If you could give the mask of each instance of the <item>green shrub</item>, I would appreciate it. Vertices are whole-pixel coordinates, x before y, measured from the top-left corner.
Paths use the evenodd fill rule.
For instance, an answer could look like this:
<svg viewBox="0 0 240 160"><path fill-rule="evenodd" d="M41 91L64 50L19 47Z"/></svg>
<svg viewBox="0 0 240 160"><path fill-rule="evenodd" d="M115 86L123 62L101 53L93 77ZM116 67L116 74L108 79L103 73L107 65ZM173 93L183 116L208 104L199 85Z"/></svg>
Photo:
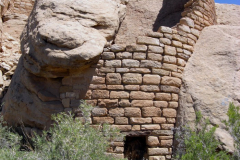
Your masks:
<svg viewBox="0 0 240 160"><path fill-rule="evenodd" d="M220 145L220 142L215 139L214 134L216 127L210 127L209 124L210 124L208 119L201 125L200 129L190 129L190 127L186 126L183 127L179 129L177 129L176 134L176 138L179 143L178 147L181 149L178 149L176 159L187 160L227 160L232 158L224 151L217 151L218 145ZM197 116L196 121L196 126L199 125L201 120L202 116L200 112L197 112L196 115Z"/></svg>
<svg viewBox="0 0 240 160"><path fill-rule="evenodd" d="M116 159L104 154L111 141L122 136L119 131L117 131L108 125L99 126L98 128L93 128L88 121L90 113L92 107L83 102L80 108L84 115L85 123L82 123L82 120L74 119L74 116L71 114L62 113L52 116L55 123L48 131L44 131L42 135L37 135L32 139L34 146L34 151L29 152L25 151L20 151L20 142L21 138L17 133L10 132L9 128L0 125L0 159L7 160L48 160L110 160Z"/></svg>
<svg viewBox="0 0 240 160"><path fill-rule="evenodd" d="M233 105L235 104L231 103L230 103L227 115L228 115L229 118L228 121L225 121L226 127L227 125L228 130L234 139L235 145L235 151L233 155L233 157L235 160L239 160L240 158L240 114L239 112L240 108Z"/></svg>

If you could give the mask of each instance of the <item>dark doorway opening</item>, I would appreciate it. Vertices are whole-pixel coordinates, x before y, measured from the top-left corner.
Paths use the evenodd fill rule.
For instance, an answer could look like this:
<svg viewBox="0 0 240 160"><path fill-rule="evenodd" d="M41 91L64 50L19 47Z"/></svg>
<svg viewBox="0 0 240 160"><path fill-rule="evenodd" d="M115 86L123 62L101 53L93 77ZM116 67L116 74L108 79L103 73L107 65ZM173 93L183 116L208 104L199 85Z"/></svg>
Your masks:
<svg viewBox="0 0 240 160"><path fill-rule="evenodd" d="M125 143L124 146L124 157L128 159L129 160L141 160L149 158L147 156L147 151L146 138L145 136L141 136L139 137L126 137Z"/></svg>

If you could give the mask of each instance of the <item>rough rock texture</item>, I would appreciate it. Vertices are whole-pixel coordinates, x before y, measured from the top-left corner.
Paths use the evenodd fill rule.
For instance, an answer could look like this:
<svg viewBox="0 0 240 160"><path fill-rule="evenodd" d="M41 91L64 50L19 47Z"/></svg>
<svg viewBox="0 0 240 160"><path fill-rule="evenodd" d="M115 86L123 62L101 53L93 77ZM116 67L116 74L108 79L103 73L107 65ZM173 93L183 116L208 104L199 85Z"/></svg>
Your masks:
<svg viewBox="0 0 240 160"><path fill-rule="evenodd" d="M21 56L20 45L20 36L25 25L27 21L29 15L33 7L34 1L35 0L23 0L19 1L9 0L2 0L0 1L1 5L0 14L1 15L0 24L1 29L0 36L1 40L0 45L0 79L0 100L7 91L7 89L9 85L13 74L15 70L20 56Z"/></svg>
<svg viewBox="0 0 240 160"><path fill-rule="evenodd" d="M223 25L228 25L237 26L235 25L239 26L240 24L240 5L226 4L220 4L216 3L216 8L217 18L218 24Z"/></svg>
<svg viewBox="0 0 240 160"><path fill-rule="evenodd" d="M146 0L129 0L129 2L127 6L126 16L120 28L115 40L115 43L120 44L131 44L136 42L136 37L140 36L145 35L147 30L157 31L160 26L166 26L171 27L177 24L179 21L181 17L181 13L184 8L184 4L189 0L150 0L152 1Z"/></svg>
<svg viewBox="0 0 240 160"><path fill-rule="evenodd" d="M180 94L180 105L178 115L178 126L188 123L193 124L196 116L195 115L196 111L201 111L205 120L207 117L213 125L220 125L216 132L217 137L225 144L223 147L230 151L233 151L233 141L231 137L224 129L222 121L227 119L227 112L229 103L233 101L236 105L240 105L240 80L239 82L240 74L240 26L220 26L219 25L205 28L202 33L194 49L195 49L193 55L189 60L184 71L183 78L183 83Z"/></svg>
<svg viewBox="0 0 240 160"><path fill-rule="evenodd" d="M36 127L40 129L48 128L51 123L51 114L64 111L63 105L60 99L59 89L61 84L62 77L70 75L73 72L81 72L81 70L90 66L101 54L105 45L112 40L118 29L120 23L123 19L125 14L125 5L120 3L125 3L125 1L99 0L85 0L79 1L71 0L67 1L63 0L37 0L32 13L29 18L28 22L22 34L21 41L21 50L23 55L19 61L16 73L13 77L10 88L3 101L5 107L3 109L4 118L11 125L17 125L22 121L27 126Z"/></svg>

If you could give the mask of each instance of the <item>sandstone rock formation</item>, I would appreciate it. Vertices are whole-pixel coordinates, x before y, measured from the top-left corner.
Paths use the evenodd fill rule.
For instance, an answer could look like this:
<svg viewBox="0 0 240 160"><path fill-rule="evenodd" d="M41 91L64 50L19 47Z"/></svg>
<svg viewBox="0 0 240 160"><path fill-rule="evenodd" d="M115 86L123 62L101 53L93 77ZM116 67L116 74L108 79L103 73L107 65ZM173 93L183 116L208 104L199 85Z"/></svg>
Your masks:
<svg viewBox="0 0 240 160"><path fill-rule="evenodd" d="M6 92L11 80L13 74L15 70L20 56L21 56L20 45L20 36L25 25L27 21L29 15L32 9L34 2L34 0L24 0L20 1L8 0L2 0L1 3L1 14L0 25L1 29L0 36L1 40L0 49L0 73L0 101L3 97L3 96Z"/></svg>
<svg viewBox="0 0 240 160"><path fill-rule="evenodd" d="M216 131L217 138L224 143L223 147L231 152L234 150L233 144L233 140L229 134L225 129L225 127L222 121L227 119L227 115L226 115L228 108L230 102L234 102L238 107L240 104L240 84L239 80L240 76L240 64L239 66L240 58L240 25L236 26L222 25L216 25L204 29L197 43L193 54L185 68L183 76L183 83L180 94L178 117L177 125L179 126L188 123L193 126L196 117L195 113L200 110L204 119L208 118L212 125L218 125L219 127ZM227 23L232 23L236 24L236 21ZM220 21L221 24L224 21Z"/></svg>
<svg viewBox="0 0 240 160"><path fill-rule="evenodd" d="M51 120L51 114L63 111L63 106L60 97L59 89L61 85L61 78L72 74L72 72L81 72L81 70L88 67L95 62L102 52L105 45L112 40L118 29L120 23L123 19L125 14L125 5L119 1L103 0L94 0L90 1L86 0L81 1L69 0L71 1L59 0L37 0L35 4L33 11L23 32L21 39L21 49L23 55L20 60L15 74L13 77L11 85L3 102L4 106L3 110L4 118L11 125L17 125L22 122L27 126L36 127L40 129L48 128Z"/></svg>

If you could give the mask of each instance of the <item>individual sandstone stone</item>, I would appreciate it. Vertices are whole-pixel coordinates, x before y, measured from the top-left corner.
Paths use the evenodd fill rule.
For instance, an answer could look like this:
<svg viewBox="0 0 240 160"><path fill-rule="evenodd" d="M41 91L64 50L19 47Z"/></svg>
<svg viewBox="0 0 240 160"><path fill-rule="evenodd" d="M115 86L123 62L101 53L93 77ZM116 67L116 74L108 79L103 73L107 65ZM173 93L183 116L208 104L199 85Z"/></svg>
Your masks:
<svg viewBox="0 0 240 160"><path fill-rule="evenodd" d="M178 102L179 97L178 94L172 94L172 101L174 101Z"/></svg>
<svg viewBox="0 0 240 160"><path fill-rule="evenodd" d="M184 17L180 19L180 24L183 24L192 28L194 27L194 22L191 18L185 17Z"/></svg>
<svg viewBox="0 0 240 160"><path fill-rule="evenodd" d="M143 117L154 117L161 116L161 112L160 108L154 107L145 107L143 108L142 109L142 113Z"/></svg>
<svg viewBox="0 0 240 160"><path fill-rule="evenodd" d="M162 43L166 45L171 45L171 40L167 38L160 38L160 43Z"/></svg>
<svg viewBox="0 0 240 160"><path fill-rule="evenodd" d="M140 88L139 85L126 85L124 86L125 90L135 91L139 91Z"/></svg>
<svg viewBox="0 0 240 160"><path fill-rule="evenodd" d="M127 59L123 59L125 60L122 60L122 67L130 67L128 68L133 67L139 67L140 63L138 60Z"/></svg>
<svg viewBox="0 0 240 160"><path fill-rule="evenodd" d="M192 32L191 31L189 27L190 26L184 25L178 25L178 30L188 33Z"/></svg>
<svg viewBox="0 0 240 160"><path fill-rule="evenodd" d="M114 73L115 72L115 68L105 67L101 67L100 69L99 67L99 72L104 73Z"/></svg>
<svg viewBox="0 0 240 160"><path fill-rule="evenodd" d="M164 64L165 63L176 64L177 62L177 60L175 56L164 56L163 59Z"/></svg>
<svg viewBox="0 0 240 160"><path fill-rule="evenodd" d="M162 69L154 69L153 67L152 72L153 74L157 74L161 76L167 76L171 73L169 71Z"/></svg>
<svg viewBox="0 0 240 160"><path fill-rule="evenodd" d="M174 124L176 123L176 118L167 118L167 123Z"/></svg>
<svg viewBox="0 0 240 160"><path fill-rule="evenodd" d="M147 46L145 45L129 45L126 47L126 51L131 52L143 52L147 51Z"/></svg>
<svg viewBox="0 0 240 160"><path fill-rule="evenodd" d="M70 98L64 98L66 99L62 99L62 103L65 108L69 108L70 106Z"/></svg>
<svg viewBox="0 0 240 160"><path fill-rule="evenodd" d="M169 102L169 108L178 108L178 102Z"/></svg>
<svg viewBox="0 0 240 160"><path fill-rule="evenodd" d="M126 117L115 117L115 124L120 124L125 125L123 124L128 124L128 118Z"/></svg>
<svg viewBox="0 0 240 160"><path fill-rule="evenodd" d="M161 68L162 65L161 62L149 60L141 60L141 62L140 67L147 68Z"/></svg>
<svg viewBox="0 0 240 160"><path fill-rule="evenodd" d="M167 93L156 93L156 97L155 98L156 100L165 101L170 101L171 99L171 94Z"/></svg>
<svg viewBox="0 0 240 160"><path fill-rule="evenodd" d="M131 102L129 102L129 99L121 99L120 103L119 101L119 106L124 107L130 107L131 106Z"/></svg>
<svg viewBox="0 0 240 160"><path fill-rule="evenodd" d="M163 115L164 117L175 118L177 114L177 113L175 109L168 108L164 108L163 111Z"/></svg>
<svg viewBox="0 0 240 160"><path fill-rule="evenodd" d="M159 124L143 124L145 125L141 125L141 130L159 130L161 128Z"/></svg>
<svg viewBox="0 0 240 160"><path fill-rule="evenodd" d="M164 38L168 38L168 39L172 40L172 34L164 33Z"/></svg>
<svg viewBox="0 0 240 160"><path fill-rule="evenodd" d="M106 116L107 114L107 109L105 108L94 108L92 111L92 116L97 117Z"/></svg>
<svg viewBox="0 0 240 160"><path fill-rule="evenodd" d="M161 84L166 85L174 86L179 87L181 86L181 81L182 83L181 79L174 77L164 76L163 78L162 76L161 83Z"/></svg>
<svg viewBox="0 0 240 160"><path fill-rule="evenodd" d="M142 82L142 75L141 74L133 73L127 73L123 74L123 78L122 76L123 82L125 84L141 84Z"/></svg>
<svg viewBox="0 0 240 160"><path fill-rule="evenodd" d="M105 99L109 98L109 91L105 90L93 90L92 93L92 98L95 99Z"/></svg>
<svg viewBox="0 0 240 160"><path fill-rule="evenodd" d="M140 86L140 88L141 91L150 92L156 92L160 91L159 85L144 85Z"/></svg>
<svg viewBox="0 0 240 160"><path fill-rule="evenodd" d="M158 146L160 144L159 141L158 137L154 136L151 136L147 137L147 145L152 146L150 147Z"/></svg>
<svg viewBox="0 0 240 160"><path fill-rule="evenodd" d="M148 154L151 155L165 155L169 154L168 148L148 148Z"/></svg>
<svg viewBox="0 0 240 160"><path fill-rule="evenodd" d="M105 84L105 77L93 76L92 79L91 83L94 84Z"/></svg>
<svg viewBox="0 0 240 160"><path fill-rule="evenodd" d="M177 58L177 65L180 66L185 67L186 63L186 61L180 58Z"/></svg>
<svg viewBox="0 0 240 160"><path fill-rule="evenodd" d="M149 160L166 160L165 156L149 156Z"/></svg>
<svg viewBox="0 0 240 160"><path fill-rule="evenodd" d="M161 129L166 130L172 130L174 128L174 124L161 124Z"/></svg>
<svg viewBox="0 0 240 160"><path fill-rule="evenodd" d="M156 84L156 85L160 84L160 79L161 79L159 75L153 75L147 74L143 76L143 84L149 84L147 85Z"/></svg>
<svg viewBox="0 0 240 160"><path fill-rule="evenodd" d="M110 94L110 98L117 99L128 99L129 97L129 93L125 91L111 91Z"/></svg>
<svg viewBox="0 0 240 160"><path fill-rule="evenodd" d="M145 118L131 117L130 120L130 124L151 124L152 122L152 118Z"/></svg>
<svg viewBox="0 0 240 160"><path fill-rule="evenodd" d="M119 59L132 59L132 53L126 52L118 52L120 53L116 53L116 58Z"/></svg>
<svg viewBox="0 0 240 160"><path fill-rule="evenodd" d="M175 56L177 52L176 53L176 48L171 46L165 45L164 50L164 54L167 55Z"/></svg>
<svg viewBox="0 0 240 160"><path fill-rule="evenodd" d="M155 61L162 61L162 55L153 53L148 53L148 55L147 59Z"/></svg>
<svg viewBox="0 0 240 160"><path fill-rule="evenodd" d="M146 53L136 52L133 54L133 59L140 60L145 60L146 58Z"/></svg>
<svg viewBox="0 0 240 160"><path fill-rule="evenodd" d="M163 48L158 46L152 46L150 45L148 49L148 52L150 52L162 54L163 52Z"/></svg>
<svg viewBox="0 0 240 160"><path fill-rule="evenodd" d="M122 132L124 132L131 131L132 127L131 125L112 125L112 127L118 129ZM119 153L123 153L124 149L124 147L116 147L114 151L115 152Z"/></svg>
<svg viewBox="0 0 240 160"><path fill-rule="evenodd" d="M172 34L172 32L173 32L171 28L163 26L161 26L158 31L162 32L163 33L167 33Z"/></svg>
<svg viewBox="0 0 240 160"><path fill-rule="evenodd" d="M132 125L132 131L140 131L141 130L141 126L139 125Z"/></svg>
<svg viewBox="0 0 240 160"><path fill-rule="evenodd" d="M154 93L151 93L139 91L132 91L130 94L130 99L141 100L151 100L155 98L155 97Z"/></svg>
<svg viewBox="0 0 240 160"><path fill-rule="evenodd" d="M130 72L137 73L143 73L141 74L151 73L151 70L147 68L132 68L131 67Z"/></svg>
<svg viewBox="0 0 240 160"><path fill-rule="evenodd" d="M183 48L192 52L193 50L193 46L185 44L183 44Z"/></svg>
<svg viewBox="0 0 240 160"><path fill-rule="evenodd" d="M117 52L124 51L126 47L125 45L118 44L114 44L112 45L111 46L111 51L113 52Z"/></svg>
<svg viewBox="0 0 240 160"><path fill-rule="evenodd" d="M153 101L151 100L133 100L131 104L132 107L152 107L153 105Z"/></svg>
<svg viewBox="0 0 240 160"><path fill-rule="evenodd" d="M129 68L116 68L116 72L119 73L125 73L129 72Z"/></svg>
<svg viewBox="0 0 240 160"><path fill-rule="evenodd" d="M113 124L114 123L114 119L111 117L93 117L93 124L97 124L106 123Z"/></svg>
<svg viewBox="0 0 240 160"><path fill-rule="evenodd" d="M156 45L159 46L160 44L159 39L155 38L148 37L144 36L139 36L137 39L137 43L140 44L152 45Z"/></svg>
<svg viewBox="0 0 240 160"><path fill-rule="evenodd" d="M106 84L115 85L121 84L121 77L120 73L108 73L106 76Z"/></svg>
<svg viewBox="0 0 240 160"><path fill-rule="evenodd" d="M101 107L107 107L108 108L113 107L117 107L118 105L118 99L98 99L98 106Z"/></svg>
<svg viewBox="0 0 240 160"><path fill-rule="evenodd" d="M109 110L109 115L112 117L120 117L124 116L124 109L122 108L113 108Z"/></svg>
<svg viewBox="0 0 240 160"><path fill-rule="evenodd" d="M124 86L122 85L107 85L107 89L110 90L124 90Z"/></svg>
<svg viewBox="0 0 240 160"><path fill-rule="evenodd" d="M115 58L115 56L114 52L103 52L101 56L102 56L102 59L106 60L110 60Z"/></svg>
<svg viewBox="0 0 240 160"><path fill-rule="evenodd" d="M117 67L115 68L120 67L121 67L121 60L106 60L105 63L105 67Z"/></svg>
<svg viewBox="0 0 240 160"><path fill-rule="evenodd" d="M178 94L180 90L178 87L173 86L161 85L160 87L161 91L168 93L177 93Z"/></svg>
<svg viewBox="0 0 240 160"><path fill-rule="evenodd" d="M127 117L141 117L141 109L139 108L128 107L124 109L125 115Z"/></svg>
<svg viewBox="0 0 240 160"><path fill-rule="evenodd" d="M181 42L186 44L187 42L187 38L177 34L173 34L173 39Z"/></svg>
<svg viewBox="0 0 240 160"><path fill-rule="evenodd" d="M171 71L173 71L177 72L177 70L178 66L173 64L163 63L162 68L163 69Z"/></svg>
<svg viewBox="0 0 240 160"><path fill-rule="evenodd" d="M155 101L153 102L155 107L163 108L167 108L168 106L168 102L166 101Z"/></svg>
<svg viewBox="0 0 240 160"><path fill-rule="evenodd" d="M149 31L145 34L150 37L159 38L163 37L163 34L158 32L155 32Z"/></svg>
<svg viewBox="0 0 240 160"><path fill-rule="evenodd" d="M173 40L172 42L172 46L182 48L182 42ZM178 50L177 49L177 51L178 51Z"/></svg>
<svg viewBox="0 0 240 160"><path fill-rule="evenodd" d="M173 140L161 140L161 146L166 147L171 147L173 144Z"/></svg>
<svg viewBox="0 0 240 160"><path fill-rule="evenodd" d="M153 123L160 124L166 123L166 118L164 117L153 117L152 120L153 118Z"/></svg>

